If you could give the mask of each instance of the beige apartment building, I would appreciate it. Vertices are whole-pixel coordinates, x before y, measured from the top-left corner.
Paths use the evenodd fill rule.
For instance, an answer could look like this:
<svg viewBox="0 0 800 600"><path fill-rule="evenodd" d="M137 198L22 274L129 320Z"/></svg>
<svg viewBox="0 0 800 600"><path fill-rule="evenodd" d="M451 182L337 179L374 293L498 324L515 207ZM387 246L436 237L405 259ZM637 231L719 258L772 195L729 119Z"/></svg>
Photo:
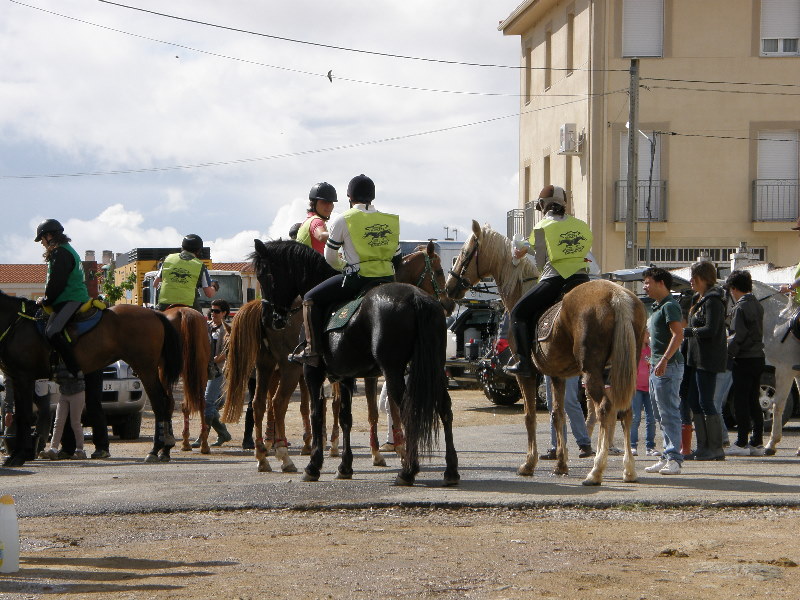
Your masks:
<svg viewBox="0 0 800 600"><path fill-rule="evenodd" d="M563 185L572 199L572 214L588 221L594 233L594 252L605 271L624 267L630 66L632 57L639 58L640 84L638 99L638 263L652 262L665 267L686 266L705 250L720 267L727 263L731 251L745 241L761 260L782 266L800 261L800 239L791 229L798 217L798 153L800 122L800 0L526 0L501 23L498 30L521 39L520 194L518 208L508 212L508 233L529 232L536 219L532 206L543 184ZM645 256L648 220L651 256Z"/></svg>

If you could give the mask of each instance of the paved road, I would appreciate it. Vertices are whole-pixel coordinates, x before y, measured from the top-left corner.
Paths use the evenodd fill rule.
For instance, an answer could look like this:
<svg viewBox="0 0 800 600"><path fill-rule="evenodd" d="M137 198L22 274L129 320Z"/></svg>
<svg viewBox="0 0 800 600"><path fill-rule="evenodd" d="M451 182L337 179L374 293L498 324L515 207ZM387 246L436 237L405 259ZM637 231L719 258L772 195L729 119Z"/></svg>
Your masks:
<svg viewBox="0 0 800 600"><path fill-rule="evenodd" d="M214 450L210 457L174 451L172 463L151 465L141 462L148 444L112 441L113 459L106 461L34 461L19 469L0 469L0 493L13 493L22 516L44 516L52 514L101 514L214 509L389 505L522 506L583 505L600 507L623 504L676 505L767 505L800 506L800 458L794 455L800 441L800 426L789 427L776 457L730 458L723 462L685 463L681 476L650 475L643 471L654 459L637 458L638 483L621 482L621 457L611 457L602 487L585 487L580 483L590 467L590 459L579 459L574 451L569 463L571 473L565 477L551 475L552 462L540 461L533 478L522 478L515 474L526 443L521 420L512 424L458 427L455 431L462 485L452 488L442 487L443 453L438 452L424 464L416 485L410 488L392 486L400 460L392 454L385 469L372 467L365 433L354 433L355 475L349 482L334 479L338 459L326 458L320 482L302 483L300 474L258 473L251 455L233 447ZM539 417L539 440L546 440L546 415ZM292 457L301 472L307 460L292 449Z"/></svg>

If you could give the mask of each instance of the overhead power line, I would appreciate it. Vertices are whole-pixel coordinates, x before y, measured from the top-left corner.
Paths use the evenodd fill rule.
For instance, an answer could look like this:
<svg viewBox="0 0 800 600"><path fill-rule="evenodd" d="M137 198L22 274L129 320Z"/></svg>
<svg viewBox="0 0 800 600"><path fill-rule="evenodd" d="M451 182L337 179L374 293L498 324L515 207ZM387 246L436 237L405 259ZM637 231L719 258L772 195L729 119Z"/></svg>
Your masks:
<svg viewBox="0 0 800 600"><path fill-rule="evenodd" d="M248 30L169 14L111 1L112 0L97 0L102 3L167 18L224 30L293 43L356 53L397 59L418 61L451 65L467 66L487 68L520 69L526 69L524 65L506 65L452 60L391 53L361 49L292 38ZM547 69L569 71L578 70L612 72L626 72L626 69L581 69L545 67L529 67L532 69L543 70Z"/></svg>
<svg viewBox="0 0 800 600"><path fill-rule="evenodd" d="M653 133L662 135L686 137L694 137L714 139L736 140L755 141L784 142L791 142L796 143L797 139L756 138L745 136L726 136L695 133L689 133L670 131L654 131Z"/></svg>
<svg viewBox="0 0 800 600"><path fill-rule="evenodd" d="M670 86L653 85L649 86L640 86L649 89L661 89L683 91L708 92L739 94L761 95L774 96L800 96L800 92L785 92L767 91L745 90L720 89L700 88L676 86Z"/></svg>
<svg viewBox="0 0 800 600"><path fill-rule="evenodd" d="M642 76L641 81L658 81L678 83L695 83L702 84L725 85L769 86L784 87L800 87L800 84L781 83L759 82L742 82L720 81L696 80L677 79L665 78L643 77Z"/></svg>
<svg viewBox="0 0 800 600"><path fill-rule="evenodd" d="M313 149L260 157L255 157L181 165L176 165L161 167L150 167L65 173L39 174L0 175L0 179L40 179L67 178L152 173L187 170L202 168L232 165L297 157L346 150L447 132L490 123L526 114L538 112L587 100L582 98L553 105L487 119L420 132L318 149ZM605 96L620 93L623 89L596 95Z"/></svg>

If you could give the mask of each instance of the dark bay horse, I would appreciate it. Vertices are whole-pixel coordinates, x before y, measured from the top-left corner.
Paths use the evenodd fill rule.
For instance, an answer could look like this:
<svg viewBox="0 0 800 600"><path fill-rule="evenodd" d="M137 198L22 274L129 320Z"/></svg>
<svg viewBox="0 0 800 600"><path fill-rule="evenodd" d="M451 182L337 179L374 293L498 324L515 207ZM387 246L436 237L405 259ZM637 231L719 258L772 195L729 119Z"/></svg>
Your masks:
<svg viewBox="0 0 800 600"><path fill-rule="evenodd" d="M199 312L188 306L172 306L162 312L179 334L181 339L183 350L183 365L181 376L183 383L183 395L182 410L183 416L182 451L191 451L189 424L189 416L195 412L200 414L201 426L199 438L201 442L200 450L202 454L210 454L210 449L207 441L209 429L205 419L205 390L208 379L208 367L211 351L207 323L205 317Z"/></svg>
<svg viewBox="0 0 800 600"><path fill-rule="evenodd" d="M617 413L622 413L625 448L623 463L623 480L627 482L637 481L629 436L631 421L630 402L636 387L637 366L646 324L646 314L643 304L633 293L614 283L604 280L595 280L580 285L565 295L549 335L544 340L538 329L539 343L534 343L533 359L541 373L551 376L553 392L553 422L557 435L557 460L554 473L567 474L567 450L563 436L565 379L583 374L588 397L600 423L599 445L593 468L584 481L584 485L600 485L606 467L608 450L611 445ZM517 269L511 264L511 240L487 226L483 228L473 219L471 235L466 241L447 281L446 290L453 299L463 297L467 289L484 277L493 277L497 283L500 296L507 310L511 310L522 294L523 287L534 271L525 259ZM519 475L532 475L537 461L535 432L536 418L535 378L517 377L524 396L528 449L526 462L517 469ZM611 364L610 387L604 388L603 370Z"/></svg>
<svg viewBox="0 0 800 600"><path fill-rule="evenodd" d="M309 394L302 375L302 367L285 359L298 340L302 321L299 298L293 306L293 315L282 330L274 330L271 326L271 315L265 318L262 327L262 301L252 301L243 307L233 320L229 342L229 356L225 371L228 393L223 420L236 422L240 417L245 386L253 368L257 373L253 406L256 429L256 458L259 464L259 471L271 471L266 455L275 440L285 440L285 417L289 396L284 397L285 389L291 396L299 381L301 388L301 411L304 427L302 454L310 454L311 428L309 414ZM397 282L413 284L438 300L447 314L452 312L455 302L445 294L445 280L440 258L432 241L404 257L396 275ZM374 466L387 466L379 448L378 433L377 378L365 378L365 390L370 428L370 448ZM340 395L338 382L333 387L332 409L333 419L330 456L339 456L338 445ZM396 453L401 457L405 451L399 407L391 406ZM285 453L281 452L282 471L294 472L294 465ZM266 435L262 437L262 419L266 410L268 417ZM282 394L276 397L279 383ZM323 416L327 412L323 400Z"/></svg>
<svg viewBox="0 0 800 600"><path fill-rule="evenodd" d="M173 407L170 390L180 374L182 362L180 338L164 316L152 310L132 305L117 305L104 311L100 322L90 331L78 338L74 350L75 359L83 372L92 372L120 359L125 360L139 376L148 395L156 420L153 448L146 458L146 462L168 461L170 449L175 445L171 422ZM0 367L13 383L16 396L16 414L17 432L28 432L31 424L34 381L51 377L50 361L51 347L40 333L32 317L36 314L37 306L34 302L23 298L8 296L0 291ZM31 444L30 436L20 435L14 451L5 461L4 466L22 466ZM74 325L67 330L74 332Z"/></svg>
<svg viewBox="0 0 800 600"><path fill-rule="evenodd" d="M370 290L365 296L359 309L343 329L328 333L323 343L325 368L303 367L312 403L312 427L313 439L311 460L305 471L304 480L318 481L323 462L322 417L320 391L326 373L341 382L342 402L340 417L343 434L343 452L337 478L352 478L352 451L350 443L352 390L354 378L384 375L390 399L401 411L401 420L406 436L406 454L396 483L411 486L419 470L419 452L431 451L441 421L444 430L446 449L445 485L458 484L457 457L452 438L452 412L444 369L445 349L445 315L440 304L416 287L407 284L389 283ZM251 256L264 298L271 308L273 329L283 329L291 317L293 304L311 288L336 273L319 253L297 242L255 240L255 251ZM410 362L409 385L405 384L405 371Z"/></svg>

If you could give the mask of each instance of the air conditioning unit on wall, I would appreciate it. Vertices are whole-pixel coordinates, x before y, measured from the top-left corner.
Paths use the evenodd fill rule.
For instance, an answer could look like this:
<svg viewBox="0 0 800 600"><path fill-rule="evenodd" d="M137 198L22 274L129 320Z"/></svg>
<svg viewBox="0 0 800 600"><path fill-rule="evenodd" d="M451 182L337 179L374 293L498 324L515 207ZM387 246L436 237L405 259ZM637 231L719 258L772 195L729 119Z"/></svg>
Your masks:
<svg viewBox="0 0 800 600"><path fill-rule="evenodd" d="M583 136L578 134L576 126L574 123L565 123L560 126L560 141L558 154L563 155L581 155L582 138Z"/></svg>

